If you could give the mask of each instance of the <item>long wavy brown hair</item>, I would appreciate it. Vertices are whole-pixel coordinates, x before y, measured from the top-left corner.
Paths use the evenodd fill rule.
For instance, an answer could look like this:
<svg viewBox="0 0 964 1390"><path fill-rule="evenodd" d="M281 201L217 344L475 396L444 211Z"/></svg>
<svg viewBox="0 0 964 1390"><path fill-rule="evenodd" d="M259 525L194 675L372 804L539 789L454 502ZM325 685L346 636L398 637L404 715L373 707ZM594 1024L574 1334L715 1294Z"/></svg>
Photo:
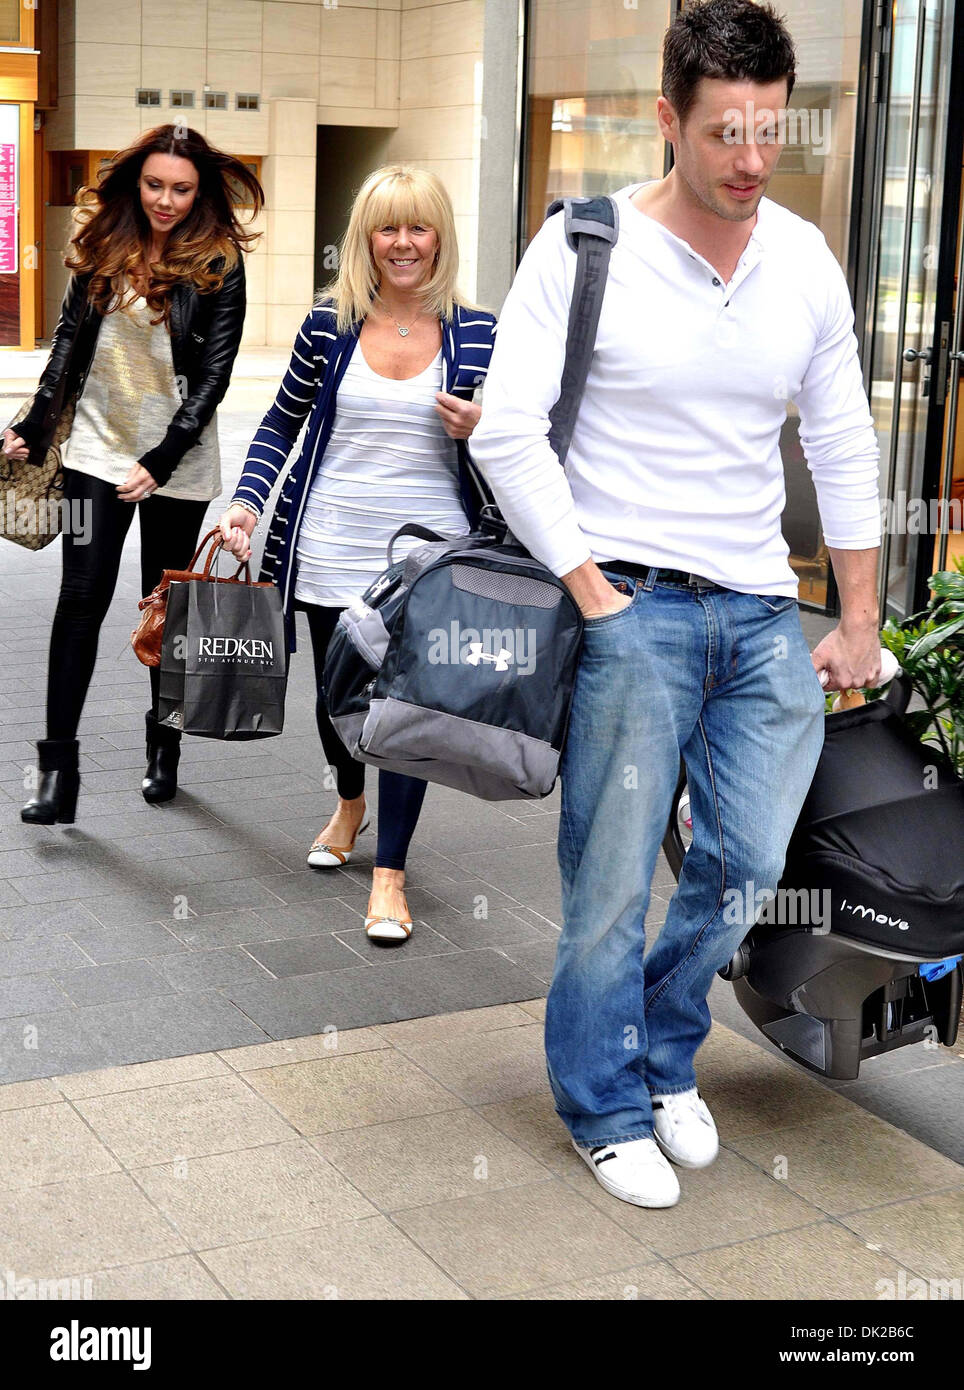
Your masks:
<svg viewBox="0 0 964 1390"><path fill-rule="evenodd" d="M130 298L128 279L141 264L147 265L152 231L141 204L139 180L144 162L154 152L189 159L199 175L198 191L189 213L168 235L161 259L148 265L150 279L145 299L157 322L169 320L172 289L176 283L190 282L201 294L217 292L242 253L250 250L262 234L245 230L235 210L241 205L238 185L248 193L247 207L252 221L264 207L264 192L258 179L240 160L211 146L199 132L181 125L166 124L147 131L131 145L115 155L95 186L84 186L78 191L74 216L79 228L72 237L64 265L78 274L90 274L89 299L102 314L116 310Z"/></svg>

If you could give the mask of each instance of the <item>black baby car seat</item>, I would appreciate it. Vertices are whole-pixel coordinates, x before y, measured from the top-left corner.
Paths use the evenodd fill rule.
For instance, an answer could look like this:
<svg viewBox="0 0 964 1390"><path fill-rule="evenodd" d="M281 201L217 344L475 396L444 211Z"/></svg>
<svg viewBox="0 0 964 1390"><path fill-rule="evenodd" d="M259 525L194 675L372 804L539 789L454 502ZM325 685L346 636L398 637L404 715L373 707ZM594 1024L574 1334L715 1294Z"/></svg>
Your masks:
<svg viewBox="0 0 964 1390"><path fill-rule="evenodd" d="M912 690L903 674L893 682L886 698L827 716L825 743L815 776L789 846L781 887L798 902L823 903L828 911L806 925L787 925L787 915L765 910L726 971L743 1009L768 1037L802 1064L831 1078L856 1078L861 1060L915 1041L955 1042L961 1010L964 942L964 783L937 748L921 744L902 719Z"/></svg>

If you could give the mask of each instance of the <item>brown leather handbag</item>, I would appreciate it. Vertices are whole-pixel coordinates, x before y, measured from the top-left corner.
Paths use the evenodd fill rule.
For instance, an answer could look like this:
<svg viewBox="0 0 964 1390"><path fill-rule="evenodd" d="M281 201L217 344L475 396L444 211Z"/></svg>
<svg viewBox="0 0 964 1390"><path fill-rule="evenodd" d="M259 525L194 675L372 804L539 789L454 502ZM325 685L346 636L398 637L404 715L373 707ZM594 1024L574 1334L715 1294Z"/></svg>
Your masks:
<svg viewBox="0 0 964 1390"><path fill-rule="evenodd" d="M171 582L204 581L222 583L244 583L252 585L248 561L240 562L234 576L227 578L212 574L212 567L223 542L219 527L215 527L202 538L187 570L164 570L160 581L151 594L139 601L138 607L142 614L139 624L131 633L131 645L139 661L150 667L159 667L167 607L168 589ZM202 571L196 571L195 567L203 549L210 540L211 545ZM256 582L252 587L271 587L271 582Z"/></svg>

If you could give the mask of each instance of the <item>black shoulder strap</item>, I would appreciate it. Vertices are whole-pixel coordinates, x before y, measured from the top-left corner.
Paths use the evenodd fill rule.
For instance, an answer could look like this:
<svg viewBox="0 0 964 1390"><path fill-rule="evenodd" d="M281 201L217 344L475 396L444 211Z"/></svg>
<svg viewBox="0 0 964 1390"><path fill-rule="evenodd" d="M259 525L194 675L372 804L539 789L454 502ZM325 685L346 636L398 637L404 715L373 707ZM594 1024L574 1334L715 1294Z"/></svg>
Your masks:
<svg viewBox="0 0 964 1390"><path fill-rule="evenodd" d="M606 283L611 250L618 237L618 208L611 197L557 199L549 207L547 217L564 210L566 242L577 252L576 273L568 323L565 360L558 399L550 412L549 440L561 464L565 462L590 367Z"/></svg>

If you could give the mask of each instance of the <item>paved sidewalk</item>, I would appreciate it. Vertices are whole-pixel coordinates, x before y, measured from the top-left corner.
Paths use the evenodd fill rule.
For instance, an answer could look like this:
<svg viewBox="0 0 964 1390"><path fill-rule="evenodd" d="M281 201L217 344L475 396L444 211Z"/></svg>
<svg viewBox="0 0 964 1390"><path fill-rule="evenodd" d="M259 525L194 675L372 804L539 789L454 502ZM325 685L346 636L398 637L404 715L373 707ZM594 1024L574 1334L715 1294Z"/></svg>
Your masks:
<svg viewBox="0 0 964 1390"><path fill-rule="evenodd" d="M682 1201L670 1211L646 1211L614 1200L595 1183L553 1112L544 1074L540 999L511 1005L0 1087L0 1228L6 1281L75 1279L74 1297L119 1299L889 1299L942 1286L914 1281L958 1281L964 1271L964 1189L960 1167L717 1024L702 1051L701 1079L724 1136L719 1161L702 1173L681 1172Z"/></svg>

